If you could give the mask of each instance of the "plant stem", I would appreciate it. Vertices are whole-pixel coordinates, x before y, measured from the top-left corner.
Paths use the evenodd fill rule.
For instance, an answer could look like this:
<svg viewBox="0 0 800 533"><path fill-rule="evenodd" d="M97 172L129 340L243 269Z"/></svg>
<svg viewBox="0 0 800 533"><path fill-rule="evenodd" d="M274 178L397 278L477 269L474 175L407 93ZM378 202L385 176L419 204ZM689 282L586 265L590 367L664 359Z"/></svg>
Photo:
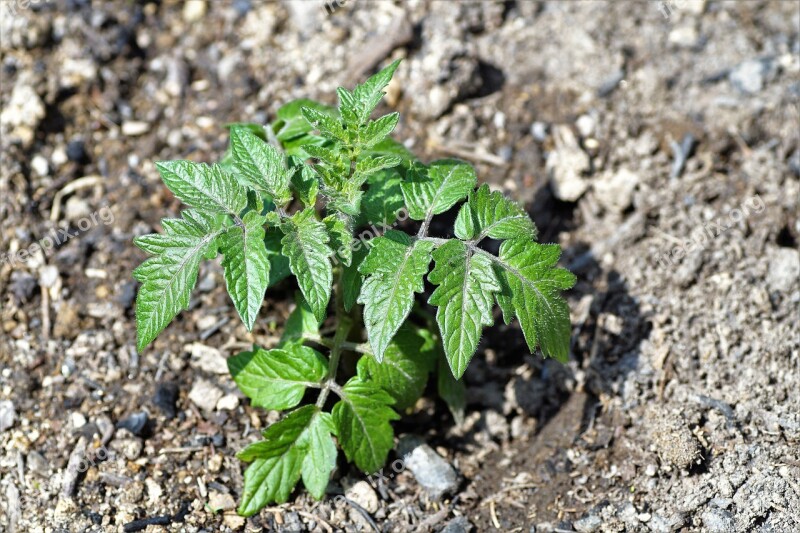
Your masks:
<svg viewBox="0 0 800 533"><path fill-rule="evenodd" d="M363 354L372 354L370 346L366 343L358 343L347 341L340 342L340 349ZM331 349L333 348L335 344L334 339L318 336L320 335L314 335L306 334L303 338L304 340L316 343Z"/></svg>
<svg viewBox="0 0 800 533"><path fill-rule="evenodd" d="M321 392L316 404L319 409L323 407L331 389L337 386L336 381L336 377L342 350L348 344L346 340L349 334L353 324L352 320L348 315L344 309L342 298L342 278L341 271L339 271L335 286L335 305L336 311L335 315L337 326L332 345L328 371L328 378L324 384Z"/></svg>

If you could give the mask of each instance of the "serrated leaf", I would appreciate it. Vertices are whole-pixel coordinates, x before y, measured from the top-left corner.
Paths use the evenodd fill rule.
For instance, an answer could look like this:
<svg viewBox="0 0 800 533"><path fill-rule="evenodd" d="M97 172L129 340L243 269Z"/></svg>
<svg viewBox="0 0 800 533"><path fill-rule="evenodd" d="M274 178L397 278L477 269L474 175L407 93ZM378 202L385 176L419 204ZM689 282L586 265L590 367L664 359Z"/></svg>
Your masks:
<svg viewBox="0 0 800 533"><path fill-rule="evenodd" d="M299 439L301 444L305 446L307 451L302 464L301 473L303 482L307 490L318 500L322 499L324 495L329 482L331 473L336 466L337 450L336 445L332 437L337 432L331 415L324 412L318 411L312 419L307 428Z"/></svg>
<svg viewBox="0 0 800 533"><path fill-rule="evenodd" d="M378 143L369 149L363 152L363 154L372 155L387 155L399 157L404 166L408 165L412 162L416 161L417 159L403 144L389 137Z"/></svg>
<svg viewBox="0 0 800 533"><path fill-rule="evenodd" d="M203 163L197 163L190 161L180 160L178 161L162 161L154 163L161 175L164 182L177 198L189 206L215 213L228 214L236 216L247 206L247 191L238 183L234 177L217 165L209 166Z"/></svg>
<svg viewBox="0 0 800 533"><path fill-rule="evenodd" d="M333 276L333 271L330 258L333 253L328 244L330 240L325 224L317 220L313 208L308 208L295 214L281 227L285 234L282 240L283 254L288 257L291 270L296 277L301 290L319 322L324 319L331 292Z"/></svg>
<svg viewBox="0 0 800 533"><path fill-rule="evenodd" d="M409 327L403 327L398 332L384 354L383 360L379 362L372 354L365 354L359 359L357 367L358 373L362 380L374 382L394 398L396 410L403 410L414 405L421 396L427 383L430 370L438 355L434 339L424 331Z"/></svg>
<svg viewBox="0 0 800 533"><path fill-rule="evenodd" d="M488 185L484 184L470 195L468 202L462 206L455 223L455 235L461 239L479 241L487 237L495 239L508 239L523 238L535 241L537 234L536 227L526 211L515 202L507 198L501 193L497 191L492 192Z"/></svg>
<svg viewBox="0 0 800 533"><path fill-rule="evenodd" d="M559 291L570 289L575 283L575 275L564 269L554 268L560 256L560 247L555 244L540 244L525 239L506 240L501 245L499 258L485 253L493 262L502 290L496 297L508 323L512 313L518 318L529 349L533 352L538 344L544 355L566 361L568 357L571 332L569 309Z"/></svg>
<svg viewBox="0 0 800 533"><path fill-rule="evenodd" d="M372 240L372 248L360 268L360 272L368 276L364 282L358 302L364 304L364 321L373 352L378 360L382 360L385 351L397 331L406 319L412 308L415 293L421 293L424 289L424 275L428 272L433 244L428 241L413 241L406 233L392 230L383 236Z"/></svg>
<svg viewBox="0 0 800 533"><path fill-rule="evenodd" d="M405 205L401 186L402 180L399 174L394 170L388 170L371 175L367 181L368 187L362 200L362 215L358 225L377 224L387 226L394 224Z"/></svg>
<svg viewBox="0 0 800 533"><path fill-rule="evenodd" d="M308 134L313 130L313 126L304 118L302 111L304 107L311 108L330 116L336 116L336 109L334 108L309 99L299 99L290 102L280 107L276 114L276 120L272 125L272 127L277 139L285 146L287 142L304 137L310 137Z"/></svg>
<svg viewBox="0 0 800 533"><path fill-rule="evenodd" d="M251 331L268 287L270 266L268 252L264 241L265 233L263 226L266 218L252 211L243 216L243 225L231 227L220 239L220 251L223 255L222 264L227 290L245 326Z"/></svg>
<svg viewBox="0 0 800 533"><path fill-rule="evenodd" d="M269 227L265 229L265 238L264 240L268 255L268 259L270 264L268 289L291 275L291 271L288 258L282 254L282 245L281 241L284 235L282 231L276 227Z"/></svg>
<svg viewBox="0 0 800 533"><path fill-rule="evenodd" d="M390 81L401 60L397 60L366 80L363 84L356 86L352 93L351 98L343 99L341 93L340 95L342 114L344 118L346 113L353 116L356 120L358 125L365 124L374 109L380 102L385 93L384 90Z"/></svg>
<svg viewBox="0 0 800 533"><path fill-rule="evenodd" d="M343 300L345 311L349 312L357 302L363 283L363 276L359 271L360 266L366 256L368 251L362 241L355 241L353 253L353 259L350 265L343 268L342 272Z"/></svg>
<svg viewBox="0 0 800 533"><path fill-rule="evenodd" d="M340 101L339 112L344 122L347 124L359 125L360 121L357 109L359 104L355 98L354 94L350 91L342 87L336 88Z"/></svg>
<svg viewBox="0 0 800 533"><path fill-rule="evenodd" d="M140 352L162 331L181 310L188 308L191 292L196 283L199 267L202 260L213 258L217 251L217 240L227 226L227 217L203 214L192 210L182 212L183 219L167 220L163 222L166 233L162 235L147 235L134 240L135 244L146 251L157 255L148 259L133 271L133 277L142 283L138 292L136 306L137 348Z"/></svg>
<svg viewBox="0 0 800 533"><path fill-rule="evenodd" d="M240 460L251 463L244 473L244 489L238 511L241 516L252 516L269 503L282 503L286 502L301 476L302 467L306 457L307 444L303 441L305 433L319 411L314 405L308 405L289 413L286 417L270 426L263 434L264 440L252 444L236 455Z"/></svg>
<svg viewBox="0 0 800 533"><path fill-rule="evenodd" d="M349 138L338 118L333 117L328 114L311 107L303 107L301 111L308 123L318 130L322 136L334 140L346 141Z"/></svg>
<svg viewBox="0 0 800 533"><path fill-rule="evenodd" d="M251 401L254 406L270 409L281 410L293 407L301 401L307 387L319 386L319 382L324 378L327 372L327 361L322 355L309 347L298 344L287 344L283 348L270 350L258 348L253 351L243 352L227 360L230 373L239 388Z"/></svg>
<svg viewBox="0 0 800 533"><path fill-rule="evenodd" d="M401 185L410 217L415 220L423 220L430 216L443 213L468 196L477 183L477 177L472 166L466 163L455 160L441 160L433 163L428 167L426 173L412 173L406 181Z"/></svg>
<svg viewBox="0 0 800 533"><path fill-rule="evenodd" d="M291 342L300 340L307 336L314 336L319 335L319 324L313 312L308 304L299 292L295 294L296 307L290 315L285 325L283 334L280 341L281 346Z"/></svg>
<svg viewBox="0 0 800 533"><path fill-rule="evenodd" d="M335 215L330 215L323 220L330 236L330 246L334 251L336 255L343 265L347 266L351 265L353 252L353 238L351 232L343 220Z"/></svg>
<svg viewBox="0 0 800 533"><path fill-rule="evenodd" d="M400 164L402 160L400 157L388 155L383 155L379 156L371 156L360 159L356 165L356 174L365 179L369 176L382 170L385 169L394 167Z"/></svg>
<svg viewBox="0 0 800 533"><path fill-rule="evenodd" d="M437 390L440 397L446 402L451 413L457 425L461 425L464 421L466 404L466 387L463 380L458 380L454 378L448 362L443 353L438 359L439 365L437 374Z"/></svg>
<svg viewBox="0 0 800 533"><path fill-rule="evenodd" d="M492 262L487 256L473 252L464 242L457 240L450 240L432 253L436 265L427 278L431 283L438 286L429 299L429 304L437 306L437 318L446 355L454 376L458 379L462 376L477 348L484 326L491 326L493 322L492 310L494 301L493 293L499 292L501 288L493 269Z"/></svg>
<svg viewBox="0 0 800 533"><path fill-rule="evenodd" d="M399 113L395 112L369 122L361 131L360 136L360 145L362 149L367 149L376 145L384 140L395 128L399 120Z"/></svg>
<svg viewBox="0 0 800 533"><path fill-rule="evenodd" d="M307 153L312 157L334 168L339 175L349 166L349 160L346 160L342 153L337 149L321 146L311 145L306 147Z"/></svg>
<svg viewBox="0 0 800 533"><path fill-rule="evenodd" d="M275 147L270 145L246 128L235 127L231 131L231 148L235 158L233 163L248 186L257 191L270 195L277 204L283 205L291 199L289 188L290 173L286 165L286 156Z"/></svg>
<svg viewBox="0 0 800 533"><path fill-rule="evenodd" d="M317 197L319 190L319 183L316 174L312 168L302 163L299 170L295 171L292 176L290 184L295 192L295 196L303 203L305 207L314 207L316 203Z"/></svg>
<svg viewBox="0 0 800 533"><path fill-rule="evenodd" d="M342 389L342 399L334 405L332 413L340 445L348 459L364 472L370 474L381 468L394 444L393 432L390 422L400 418L391 407L393 400L391 396L375 384L367 382L356 376L348 381Z"/></svg>

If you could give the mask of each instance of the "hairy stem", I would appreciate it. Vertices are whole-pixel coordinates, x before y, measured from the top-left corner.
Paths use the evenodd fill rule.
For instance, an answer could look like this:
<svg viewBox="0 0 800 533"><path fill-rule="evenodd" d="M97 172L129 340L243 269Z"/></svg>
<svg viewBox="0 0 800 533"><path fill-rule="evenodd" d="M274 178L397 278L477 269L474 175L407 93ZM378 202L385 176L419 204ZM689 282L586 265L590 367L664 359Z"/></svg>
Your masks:
<svg viewBox="0 0 800 533"><path fill-rule="evenodd" d="M342 272L338 269L334 288L336 329L332 344L328 372L328 376L316 403L317 407L322 408L324 405L329 393L332 388L337 387L336 378L342 350L346 348L347 340L349 334L352 328L353 322L351 318L345 310L343 302L343 291Z"/></svg>

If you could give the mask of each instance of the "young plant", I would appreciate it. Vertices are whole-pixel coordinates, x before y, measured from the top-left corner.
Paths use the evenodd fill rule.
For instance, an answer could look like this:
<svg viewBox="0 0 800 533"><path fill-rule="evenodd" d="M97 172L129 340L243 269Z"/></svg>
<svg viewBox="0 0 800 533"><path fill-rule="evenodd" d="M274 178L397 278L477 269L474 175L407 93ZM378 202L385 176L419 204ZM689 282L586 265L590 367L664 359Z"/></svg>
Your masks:
<svg viewBox="0 0 800 533"><path fill-rule="evenodd" d="M339 87L339 109L304 99L281 107L271 125L231 124L229 151L217 165L174 160L156 164L166 186L188 207L179 218L162 220L163 233L138 237L134 243L152 256L132 273L140 283L136 308L138 350L143 350L189 302L201 262L221 255L227 290L245 326L251 331L268 288L293 274L301 291L276 349L255 348L227 360L234 380L254 406L290 412L263 432L263 438L237 454L248 464L239 513L250 516L268 504L286 502L300 478L313 497L322 498L337 462L337 447L361 470L371 474L382 467L395 443L391 422L418 401L432 373L437 376L438 391L458 420L463 415L465 390L460 380L477 349L484 327L494 325L493 306L497 303L507 324L517 317L529 348L563 361L568 355L570 332L569 309L559 293L575 284L573 274L555 267L561 251L557 244L537 244L535 224L521 207L484 185L478 188L475 171L468 163L447 159L425 165L388 137L398 123L398 112L370 119L398 65L396 61L351 91ZM429 235L432 219L460 203L452 239ZM436 308L435 319L418 301L426 279L435 287L427 302ZM408 218L421 223L413 236L398 228ZM487 251L486 238L500 241L498 254ZM324 322L333 335L325 337L319 328ZM358 228L372 227L357 237Z"/></svg>

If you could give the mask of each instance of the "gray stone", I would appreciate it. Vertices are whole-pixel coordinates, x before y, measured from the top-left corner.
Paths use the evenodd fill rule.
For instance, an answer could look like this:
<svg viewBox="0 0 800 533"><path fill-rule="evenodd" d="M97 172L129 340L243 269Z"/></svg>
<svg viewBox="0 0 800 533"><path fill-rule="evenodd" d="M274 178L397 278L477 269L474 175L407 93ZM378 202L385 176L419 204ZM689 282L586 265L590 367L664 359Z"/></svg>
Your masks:
<svg viewBox="0 0 800 533"><path fill-rule="evenodd" d="M760 92L764 87L768 78L771 74L773 69L772 61L769 59L754 59L743 62L732 70L729 75L729 81L736 90L743 94L748 95Z"/></svg>
<svg viewBox="0 0 800 533"><path fill-rule="evenodd" d="M703 523L709 532L714 533L731 533L735 531L735 522L731 513L726 510L712 507L703 512L701 516Z"/></svg>
<svg viewBox="0 0 800 533"><path fill-rule="evenodd" d="M591 533L598 531L602 524L602 520L599 515L594 514L590 514L574 522L573 526L576 531L580 533Z"/></svg>
<svg viewBox="0 0 800 533"><path fill-rule="evenodd" d="M448 522L445 526L441 531L441 533L469 533L473 530L473 526L465 516L459 516Z"/></svg>
<svg viewBox="0 0 800 533"><path fill-rule="evenodd" d="M800 279L800 251L789 248L776 248L768 251L768 259L769 269L767 275L767 282L771 290L781 292L789 292Z"/></svg>
<svg viewBox="0 0 800 533"><path fill-rule="evenodd" d="M10 400L0 401L0 432L3 432L12 427L16 419L16 413L14 405Z"/></svg>
<svg viewBox="0 0 800 533"><path fill-rule="evenodd" d="M405 465L413 474L419 483L433 499L438 499L443 495L454 491L458 485L458 474L452 466L434 450L418 437L410 436L403 436L398 444L398 453L403 459Z"/></svg>

